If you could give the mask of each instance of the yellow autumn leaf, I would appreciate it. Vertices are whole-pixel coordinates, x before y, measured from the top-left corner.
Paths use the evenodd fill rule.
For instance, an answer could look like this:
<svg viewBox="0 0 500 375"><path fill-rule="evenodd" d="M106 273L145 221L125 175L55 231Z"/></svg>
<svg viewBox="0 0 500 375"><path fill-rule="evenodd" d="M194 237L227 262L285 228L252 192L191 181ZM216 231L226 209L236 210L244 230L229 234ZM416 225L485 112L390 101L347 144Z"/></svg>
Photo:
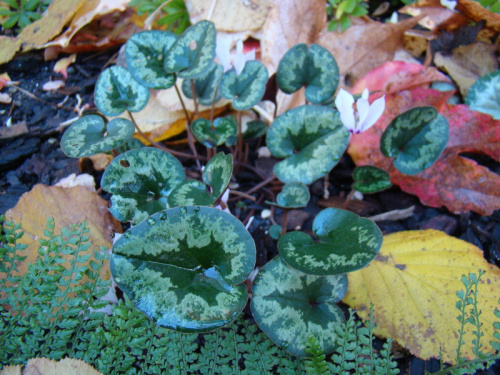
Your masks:
<svg viewBox="0 0 500 375"><path fill-rule="evenodd" d="M444 362L455 363L460 324L457 318L459 312L455 306L458 299L456 292L464 289L461 279L462 275L478 272L478 268L486 271L478 287L478 308L482 311L481 318L484 335L481 340L484 352L494 352L489 343L493 339L493 322L498 320L494 315L494 309L499 307L498 303L500 287L500 270L483 259L483 252L475 246L436 230L401 232L384 236L383 245L378 255L366 268L348 274L348 291L343 301L357 310L358 314L365 320L369 317L370 305L373 304L376 327L373 333L385 337L391 337L417 357L425 359L441 356ZM469 326L469 330L465 336L462 356L471 359L475 357L472 351L473 329Z"/></svg>
<svg viewBox="0 0 500 375"><path fill-rule="evenodd" d="M78 359L65 358L59 361L51 360L47 358L37 358L29 360L23 372L23 375L98 375L102 375L102 374L83 361Z"/></svg>

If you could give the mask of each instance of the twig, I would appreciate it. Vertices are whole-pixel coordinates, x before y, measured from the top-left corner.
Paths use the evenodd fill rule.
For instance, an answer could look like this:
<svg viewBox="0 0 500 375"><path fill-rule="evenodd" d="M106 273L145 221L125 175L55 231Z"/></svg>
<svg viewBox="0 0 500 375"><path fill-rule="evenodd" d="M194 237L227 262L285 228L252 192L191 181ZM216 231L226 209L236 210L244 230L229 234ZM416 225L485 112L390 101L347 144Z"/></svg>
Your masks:
<svg viewBox="0 0 500 375"><path fill-rule="evenodd" d="M24 89L13 84L7 84L7 86L9 86L15 89L20 91L20 92L33 99L48 105L55 107L59 109L63 109L78 113L78 112L75 108L69 107L59 104L52 103L43 99L40 98Z"/></svg>
<svg viewBox="0 0 500 375"><path fill-rule="evenodd" d="M154 21L154 20L164 6L172 0L168 0L164 2L158 7L148 16L144 22L144 27L142 27L146 30L150 30L152 29L152 25Z"/></svg>
<svg viewBox="0 0 500 375"><path fill-rule="evenodd" d="M253 196L246 193L235 190L230 190L229 193L233 195L239 196L253 201L256 201L256 198Z"/></svg>
<svg viewBox="0 0 500 375"><path fill-rule="evenodd" d="M246 192L244 193L249 194L250 194L256 191L265 186L276 179L276 177L275 176L271 176L260 183L256 185L252 188Z"/></svg>

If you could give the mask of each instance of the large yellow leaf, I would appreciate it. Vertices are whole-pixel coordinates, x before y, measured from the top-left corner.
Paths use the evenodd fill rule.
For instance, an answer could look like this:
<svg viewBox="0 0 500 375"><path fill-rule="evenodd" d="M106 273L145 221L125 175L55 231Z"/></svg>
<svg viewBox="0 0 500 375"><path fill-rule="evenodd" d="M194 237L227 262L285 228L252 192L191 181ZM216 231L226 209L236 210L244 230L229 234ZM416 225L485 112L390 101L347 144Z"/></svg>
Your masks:
<svg viewBox="0 0 500 375"><path fill-rule="evenodd" d="M442 360L453 363L455 360L460 324L456 318L460 314L454 305L457 301L456 291L464 289L461 279L462 274L477 273L479 268L486 271L479 286L479 308L482 312L481 319L483 323L484 335L482 342L485 346L484 351L493 351L489 343L493 338L494 309L498 307L498 300L500 296L500 270L484 260L482 251L473 245L435 230L401 232L385 236L383 245L377 257L366 268L348 274L348 291L343 301L357 310L359 315L364 319L368 318L371 303L374 306L375 334L385 337L392 337L418 357L426 359L439 356L442 350ZM470 329L466 336L462 356L470 359L474 357L471 344L473 337Z"/></svg>

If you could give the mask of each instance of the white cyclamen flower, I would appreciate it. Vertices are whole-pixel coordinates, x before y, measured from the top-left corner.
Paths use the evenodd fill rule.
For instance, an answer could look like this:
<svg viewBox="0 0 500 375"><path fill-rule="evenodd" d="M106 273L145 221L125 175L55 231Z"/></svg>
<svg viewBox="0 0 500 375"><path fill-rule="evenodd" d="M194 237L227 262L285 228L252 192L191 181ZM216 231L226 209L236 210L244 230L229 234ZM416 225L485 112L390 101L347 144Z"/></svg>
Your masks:
<svg viewBox="0 0 500 375"><path fill-rule="evenodd" d="M244 55L243 50L243 40L238 40L236 47L236 55L231 56L230 46L226 43L217 43L216 50L216 56L220 63L223 67L225 72L229 70L234 67L236 74L239 75L243 70L246 62L251 60L255 60L255 50L252 50Z"/></svg>
<svg viewBox="0 0 500 375"><path fill-rule="evenodd" d="M384 111L385 107L385 95L374 101L370 106L368 99L369 94L368 89L364 90L361 97L356 102L356 109L353 108L354 102L353 95L341 88L335 100L335 104L340 114L340 118L344 126L353 134L358 134L370 128L380 117Z"/></svg>

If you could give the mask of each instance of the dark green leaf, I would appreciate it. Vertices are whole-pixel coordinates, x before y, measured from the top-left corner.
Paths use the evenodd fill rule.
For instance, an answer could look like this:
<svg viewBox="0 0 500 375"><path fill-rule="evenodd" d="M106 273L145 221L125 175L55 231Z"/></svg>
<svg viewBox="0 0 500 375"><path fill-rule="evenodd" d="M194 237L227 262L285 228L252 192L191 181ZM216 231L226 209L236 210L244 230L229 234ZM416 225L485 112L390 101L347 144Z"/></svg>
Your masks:
<svg viewBox="0 0 500 375"><path fill-rule="evenodd" d="M217 209L208 207L178 207L156 213L143 222L127 231L114 245L111 261L111 269L116 282L138 308L158 325L185 332L204 332L214 330L230 323L243 309L247 301L246 287L242 283L249 275L255 264L255 246L252 238L240 221L231 215Z"/></svg>
<svg viewBox="0 0 500 375"><path fill-rule="evenodd" d="M196 139L202 143L207 147L213 147L220 146L229 139L236 136L237 132L237 123L235 118L231 115L223 117L220 117L214 120L213 125L209 120L202 118L197 119L192 123L191 128L192 132Z"/></svg>
<svg viewBox="0 0 500 375"><path fill-rule="evenodd" d="M282 190L277 197L277 203L266 201L266 203L277 206L283 208L298 208L305 207L309 201L310 195L309 190L307 186L300 182L290 182L285 184Z"/></svg>
<svg viewBox="0 0 500 375"><path fill-rule="evenodd" d="M269 234L273 239L277 240L281 237L282 231L282 227L279 225L271 225L269 228Z"/></svg>
<svg viewBox="0 0 500 375"><path fill-rule="evenodd" d="M353 188L354 189L362 193L369 194L381 191L386 189L392 186L389 174L385 171L379 168L372 166L362 166L354 169L353 176L354 181Z"/></svg>
<svg viewBox="0 0 500 375"><path fill-rule="evenodd" d="M317 241L307 234L298 231L285 234L278 243L278 247L280 254L288 265L303 272L314 275L336 275L357 270L366 266L377 254L382 244L383 237L381 232L374 222L342 209L328 208L320 212L313 221L313 232L317 239Z"/></svg>
<svg viewBox="0 0 500 375"><path fill-rule="evenodd" d="M218 88L223 72L223 68L220 64L213 63L213 65L209 68L203 74L198 77L193 79L194 83L195 93L199 103L206 106L210 106L222 98ZM186 97L192 99L193 97L191 80L185 79L182 84L182 91ZM214 95L216 96L214 101Z"/></svg>
<svg viewBox="0 0 500 375"><path fill-rule="evenodd" d="M386 129L381 137L380 146L382 153L388 157L395 157L394 165L400 172L411 175L421 172L432 165L439 157L445 147L448 140L448 123L445 117L437 113L436 109L432 107L418 107L409 110L397 116Z"/></svg>
<svg viewBox="0 0 500 375"><path fill-rule="evenodd" d="M252 120L254 121L249 121L246 125L246 129L243 133L243 139L248 139L257 138L266 134L267 130L267 125L264 121L260 120Z"/></svg>

